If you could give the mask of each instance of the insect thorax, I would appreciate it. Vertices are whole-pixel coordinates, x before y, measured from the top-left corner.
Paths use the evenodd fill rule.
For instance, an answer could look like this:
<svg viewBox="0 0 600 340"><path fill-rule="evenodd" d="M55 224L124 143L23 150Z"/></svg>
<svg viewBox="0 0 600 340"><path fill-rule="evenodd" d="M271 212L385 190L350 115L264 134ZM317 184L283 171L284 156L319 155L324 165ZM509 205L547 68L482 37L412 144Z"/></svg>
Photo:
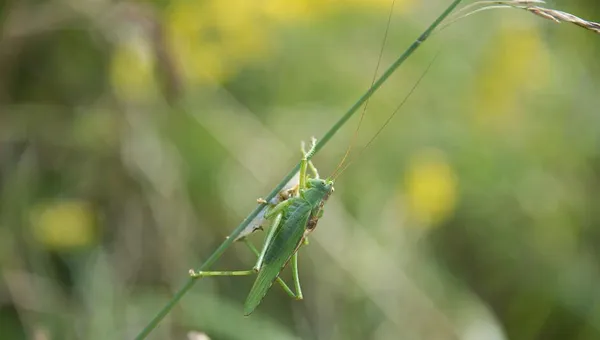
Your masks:
<svg viewBox="0 0 600 340"><path fill-rule="evenodd" d="M333 191L333 182L320 179L309 179L307 184L307 188L302 191L302 197L314 208L315 208L321 205L321 202L325 201Z"/></svg>

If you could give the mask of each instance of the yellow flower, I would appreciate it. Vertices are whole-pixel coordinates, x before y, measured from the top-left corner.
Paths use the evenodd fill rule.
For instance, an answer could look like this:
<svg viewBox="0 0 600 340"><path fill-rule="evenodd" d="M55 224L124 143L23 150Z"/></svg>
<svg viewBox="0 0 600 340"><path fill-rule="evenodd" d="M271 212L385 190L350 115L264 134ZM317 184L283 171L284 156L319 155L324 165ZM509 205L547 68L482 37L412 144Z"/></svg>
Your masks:
<svg viewBox="0 0 600 340"><path fill-rule="evenodd" d="M187 80L193 84L198 84L206 82L222 82L237 72L242 66L262 55L266 49L266 26L262 10L251 1L241 0L234 0L220 1L174 1L167 11L166 23L168 40L177 62Z"/></svg>
<svg viewBox="0 0 600 340"><path fill-rule="evenodd" d="M475 93L469 98L473 98L473 110L476 121L480 123L498 124L512 126L519 122L519 102L520 96L523 92L540 87L547 83L547 77L549 66L549 57L537 30L533 27L525 28L520 28L510 25L500 31L498 35L490 40L490 47L484 60L475 85Z"/></svg>
<svg viewBox="0 0 600 340"><path fill-rule="evenodd" d="M429 226L441 222L453 212L457 199L457 189L458 181L451 167L446 161L443 153L436 149L426 149L418 152L410 161L408 171L405 179L405 183L409 215L419 224L425 226Z"/></svg>
<svg viewBox="0 0 600 340"><path fill-rule="evenodd" d="M79 201L67 201L65 202L54 202L40 206L32 212L31 217L34 239L47 248L53 250L68 250L74 248L85 247L90 245L95 241L96 236L94 228L95 222L94 212L89 204Z"/></svg>

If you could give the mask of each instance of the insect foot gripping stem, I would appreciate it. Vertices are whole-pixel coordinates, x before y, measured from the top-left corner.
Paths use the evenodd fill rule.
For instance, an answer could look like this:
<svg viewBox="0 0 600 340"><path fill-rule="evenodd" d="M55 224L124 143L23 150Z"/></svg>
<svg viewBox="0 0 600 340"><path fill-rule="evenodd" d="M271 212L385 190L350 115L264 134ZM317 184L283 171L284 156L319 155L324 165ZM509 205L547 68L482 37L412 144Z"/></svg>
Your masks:
<svg viewBox="0 0 600 340"><path fill-rule="evenodd" d="M307 153L307 151L305 149L305 144L303 140L301 143L301 149L303 156L304 160L307 160L312 157L314 153L316 148L317 140L315 137L311 137L311 146Z"/></svg>
<svg viewBox="0 0 600 340"><path fill-rule="evenodd" d="M317 169L312 162L312 161L308 160L314 153L314 151L316 147L316 143L317 141L315 137L311 137L311 149L307 152L305 148L305 144L302 140L301 145L301 151L303 155L303 161L306 161L309 169L310 169L313 174L314 178L320 178L319 174Z"/></svg>

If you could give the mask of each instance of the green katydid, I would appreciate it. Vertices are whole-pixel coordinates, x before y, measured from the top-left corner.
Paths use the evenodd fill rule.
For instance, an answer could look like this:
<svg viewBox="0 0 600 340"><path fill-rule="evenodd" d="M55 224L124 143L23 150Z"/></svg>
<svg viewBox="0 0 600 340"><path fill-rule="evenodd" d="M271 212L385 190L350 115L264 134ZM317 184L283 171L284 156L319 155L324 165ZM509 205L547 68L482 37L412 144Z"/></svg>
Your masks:
<svg viewBox="0 0 600 340"><path fill-rule="evenodd" d="M260 303L276 279L287 293L295 299L303 299L298 274L298 250L307 240L307 236L316 226L318 220L322 213L324 204L333 191L333 181L320 179L314 165L308 160L314 151L315 143L313 138L311 149L307 152L303 149L304 156L301 162L298 185L293 196L286 199L270 208L265 215L265 219L273 220L260 255L250 243L245 241L258 257L258 261L252 270L240 271L217 271L195 272L191 269L190 274L194 277L251 275L258 271L258 276L249 294L244 307L244 314L249 316ZM279 274L291 259L292 270L295 289L295 293L279 278ZM313 173L313 178L306 175L309 167Z"/></svg>

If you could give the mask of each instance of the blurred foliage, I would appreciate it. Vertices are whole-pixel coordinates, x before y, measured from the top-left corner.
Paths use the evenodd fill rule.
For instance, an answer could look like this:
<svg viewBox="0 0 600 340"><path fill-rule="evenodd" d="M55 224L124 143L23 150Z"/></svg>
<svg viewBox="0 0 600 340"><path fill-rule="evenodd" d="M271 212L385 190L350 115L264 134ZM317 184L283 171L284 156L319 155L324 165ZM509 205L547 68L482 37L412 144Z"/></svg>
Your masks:
<svg viewBox="0 0 600 340"><path fill-rule="evenodd" d="M299 141L320 136L369 86L379 54L391 0L131 1L3 1L0 10L0 339L102 339L134 337L182 284L189 269L201 263L300 157ZM302 250L300 267L305 301L291 301L275 286L252 317L242 318L242 305L253 278L202 279L151 335L152 339L185 339L188 333L219 339L600 339L600 151L600 77L598 36L567 24L557 25L524 12L511 10L480 13L436 35L388 82L370 103L351 157L355 161L339 180L310 246ZM387 65L434 19L448 1L397 0L383 65ZM358 120L353 120L314 160L323 175L332 173L348 145ZM442 51L428 75L397 117L360 158L354 158L406 94L441 46ZM595 0L552 1L551 6L598 22L600 7ZM249 269L255 260L242 245L234 245L217 264L218 269ZM251 236L258 245L263 234Z"/></svg>

